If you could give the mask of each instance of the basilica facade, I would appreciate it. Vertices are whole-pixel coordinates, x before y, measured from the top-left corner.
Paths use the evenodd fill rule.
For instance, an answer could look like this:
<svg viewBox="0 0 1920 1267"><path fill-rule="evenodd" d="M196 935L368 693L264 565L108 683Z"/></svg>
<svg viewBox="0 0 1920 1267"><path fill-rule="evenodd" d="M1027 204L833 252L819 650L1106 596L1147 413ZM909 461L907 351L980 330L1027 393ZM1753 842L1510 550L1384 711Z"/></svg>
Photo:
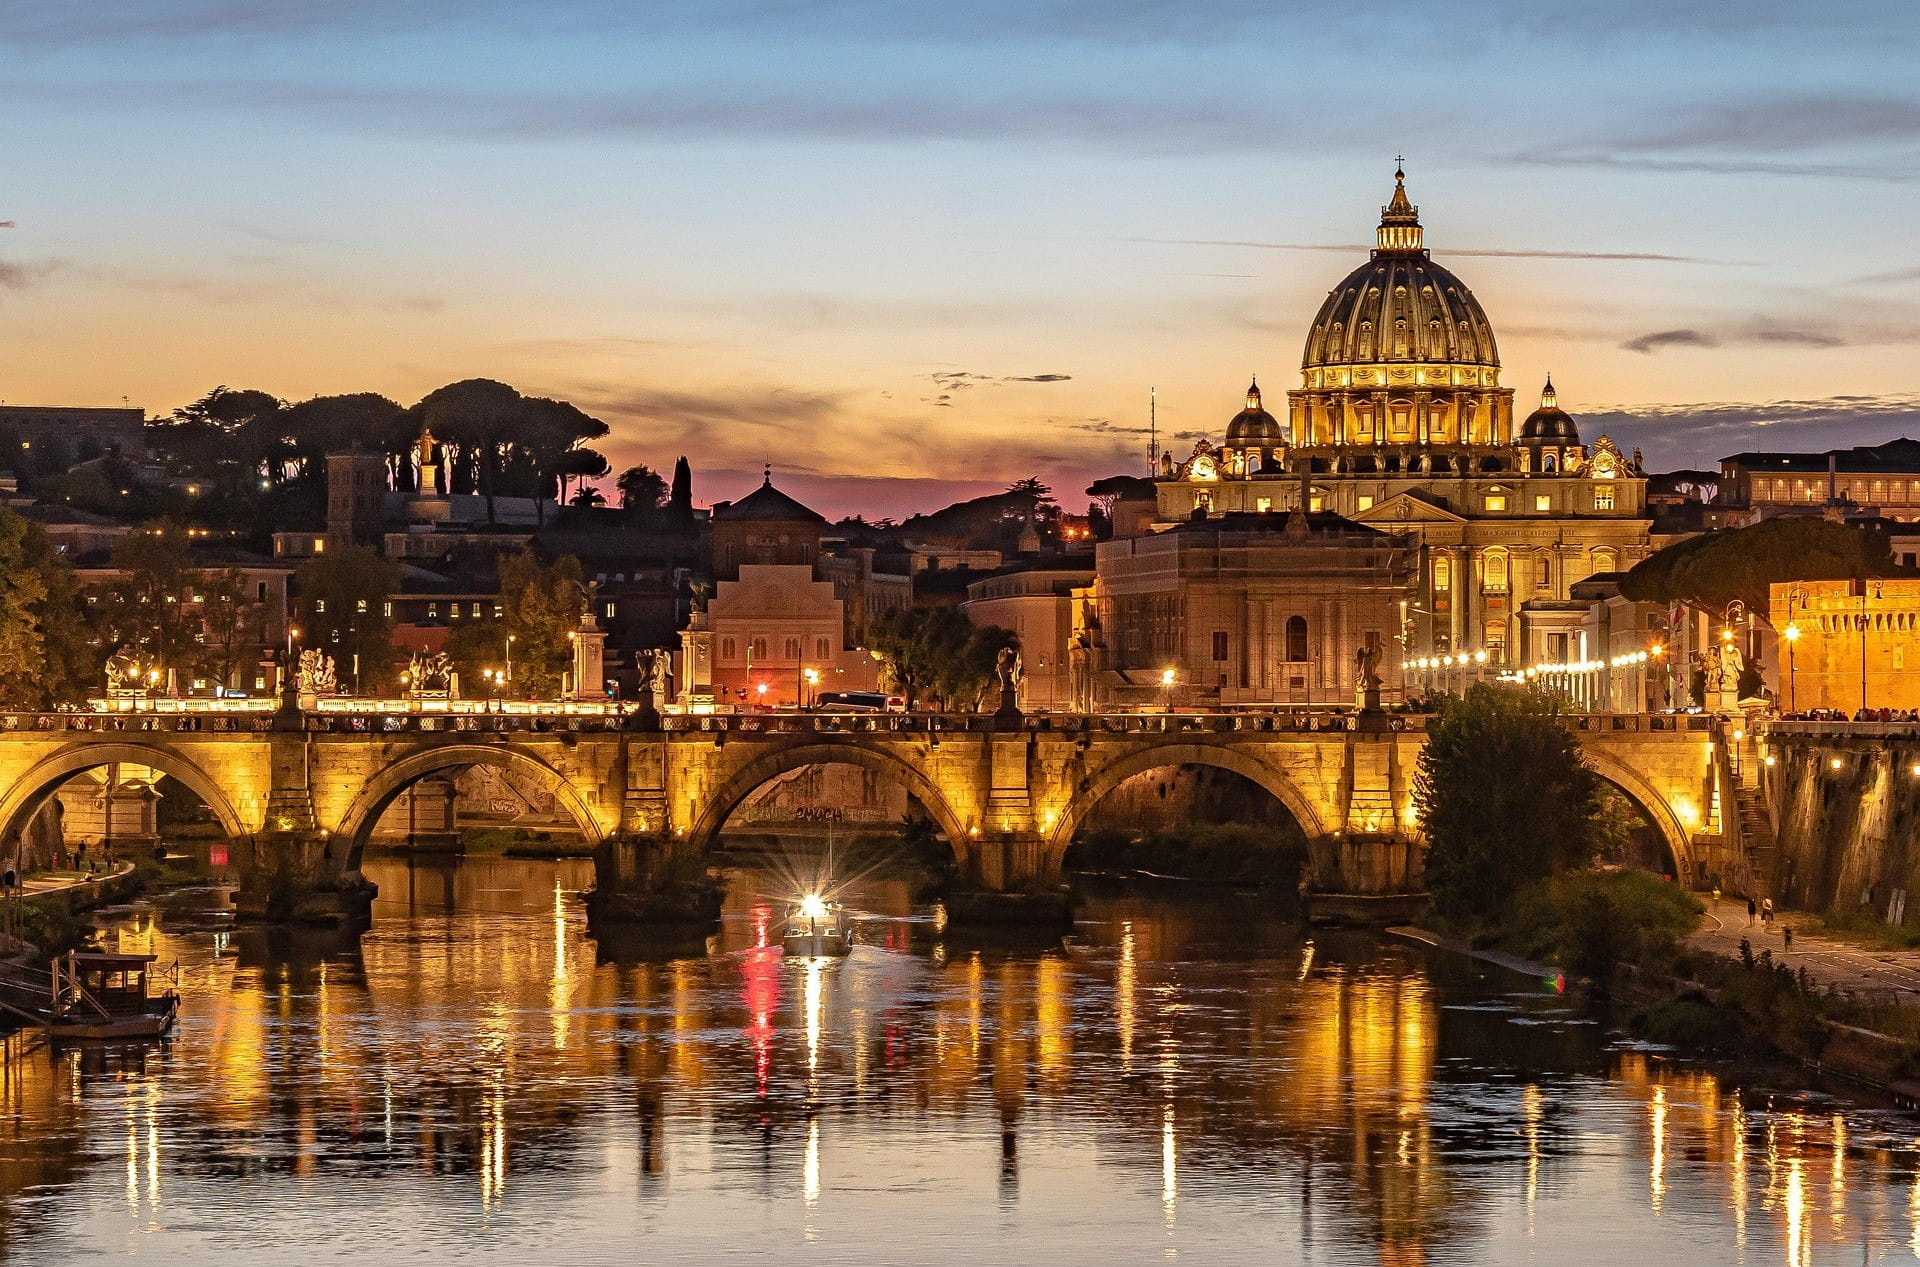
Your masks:
<svg viewBox="0 0 1920 1267"><path fill-rule="evenodd" d="M1624 570L1649 552L1646 482L1637 454L1625 455L1605 435L1587 445L1548 380L1537 407L1516 424L1512 389L1504 385L1493 325L1467 286L1433 258L1400 171L1368 259L1332 288L1306 332L1299 387L1287 393L1284 422L1266 409L1256 381L1219 442L1203 439L1183 461L1166 455L1156 479L1158 531L1215 518L1274 515L1297 510L1339 517L1404 542L1410 562L1407 585L1390 628L1380 632L1390 657L1409 660L1465 653L1494 668L1531 664L1545 655L1545 628L1561 629L1573 587L1590 576ZM1354 647L1328 645L1328 652L1350 660ZM1324 614L1324 592L1313 601Z"/></svg>

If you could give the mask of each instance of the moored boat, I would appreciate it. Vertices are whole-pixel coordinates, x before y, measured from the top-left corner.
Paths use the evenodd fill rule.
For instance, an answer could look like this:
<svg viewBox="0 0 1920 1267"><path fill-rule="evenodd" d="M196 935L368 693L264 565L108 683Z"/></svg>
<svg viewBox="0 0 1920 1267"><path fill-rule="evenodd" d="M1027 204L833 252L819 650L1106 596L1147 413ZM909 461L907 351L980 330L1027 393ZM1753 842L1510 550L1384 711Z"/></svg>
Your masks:
<svg viewBox="0 0 1920 1267"><path fill-rule="evenodd" d="M0 1006L46 1029L53 1039L81 1041L149 1039L165 1036L177 1021L179 993L171 987L155 995L149 988L156 955L71 951L54 959L40 983L16 969L0 981Z"/></svg>

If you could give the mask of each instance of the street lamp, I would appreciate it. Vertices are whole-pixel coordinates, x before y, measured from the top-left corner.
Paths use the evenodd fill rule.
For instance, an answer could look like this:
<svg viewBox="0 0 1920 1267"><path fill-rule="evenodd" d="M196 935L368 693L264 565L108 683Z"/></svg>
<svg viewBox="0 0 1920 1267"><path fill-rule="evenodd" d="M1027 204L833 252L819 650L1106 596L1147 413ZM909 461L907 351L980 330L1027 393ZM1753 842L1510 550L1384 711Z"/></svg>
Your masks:
<svg viewBox="0 0 1920 1267"><path fill-rule="evenodd" d="M508 633L505 637L505 666L503 683L510 688L512 677L512 646L516 636Z"/></svg>
<svg viewBox="0 0 1920 1267"><path fill-rule="evenodd" d="M820 672L816 669L808 668L803 671L803 679L806 688L803 692L802 705L803 709L810 707L820 681Z"/></svg>
<svg viewBox="0 0 1920 1267"><path fill-rule="evenodd" d="M1169 715L1172 711L1172 696L1177 677L1176 671L1172 666L1163 670L1160 680L1164 696L1165 710Z"/></svg>
<svg viewBox="0 0 1920 1267"><path fill-rule="evenodd" d="M1795 659L1795 649L1800 636L1800 630L1797 624L1789 622L1782 631L1782 636L1787 643L1789 666L1788 682L1789 690L1789 712L1797 712L1797 665Z"/></svg>

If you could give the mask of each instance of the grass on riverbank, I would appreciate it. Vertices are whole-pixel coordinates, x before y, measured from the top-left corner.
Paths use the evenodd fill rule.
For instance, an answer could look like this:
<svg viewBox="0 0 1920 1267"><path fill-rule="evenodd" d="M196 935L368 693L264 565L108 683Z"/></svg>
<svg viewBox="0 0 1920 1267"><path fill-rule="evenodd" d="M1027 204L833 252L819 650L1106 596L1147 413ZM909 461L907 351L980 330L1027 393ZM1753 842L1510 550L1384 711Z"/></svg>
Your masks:
<svg viewBox="0 0 1920 1267"><path fill-rule="evenodd" d="M1920 928L1887 924L1870 910L1862 908L1850 910L1834 907L1809 924L1796 924L1796 929L1817 932L1872 949L1920 949Z"/></svg>
<svg viewBox="0 0 1920 1267"><path fill-rule="evenodd" d="M1198 824L1138 834L1113 829L1084 834L1066 854L1069 868L1144 872L1158 875L1295 890L1307 860L1305 845L1297 832L1279 828L1234 824Z"/></svg>

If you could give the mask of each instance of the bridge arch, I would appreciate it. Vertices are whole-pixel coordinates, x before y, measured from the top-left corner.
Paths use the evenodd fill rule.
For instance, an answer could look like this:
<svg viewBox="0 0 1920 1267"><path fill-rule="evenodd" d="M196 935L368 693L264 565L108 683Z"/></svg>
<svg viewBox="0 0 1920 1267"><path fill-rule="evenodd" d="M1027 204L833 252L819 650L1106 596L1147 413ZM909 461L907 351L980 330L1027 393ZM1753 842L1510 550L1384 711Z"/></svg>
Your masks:
<svg viewBox="0 0 1920 1267"><path fill-rule="evenodd" d="M782 775L811 765L848 764L900 783L919 802L946 836L957 858L965 864L968 840L965 826L938 785L911 764L888 750L853 744L805 742L758 757L728 779L694 815L688 834L689 843L703 850L711 848L732 812L759 788Z"/></svg>
<svg viewBox="0 0 1920 1267"><path fill-rule="evenodd" d="M23 773L0 798L0 844L9 856L29 822L66 781L78 773L114 764L142 765L172 777L198 795L216 817L224 833L232 839L248 835L254 828L240 814L227 792L197 764L169 748L138 742L77 743L48 755Z"/></svg>
<svg viewBox="0 0 1920 1267"><path fill-rule="evenodd" d="M369 780L339 820L333 834L347 842L346 866L350 870L358 868L366 843L387 807L409 786L436 773L483 765L532 776L552 788L558 803L565 808L587 841L596 845L608 834L590 804L563 774L535 756L506 746L474 744L450 744L419 751L391 763Z"/></svg>
<svg viewBox="0 0 1920 1267"><path fill-rule="evenodd" d="M1676 878L1683 886L1695 882L1694 861L1687 829L1667 800L1644 777L1618 758L1595 746L1586 746L1580 754L1591 769L1623 794L1646 815L1667 848L1676 866Z"/></svg>
<svg viewBox="0 0 1920 1267"><path fill-rule="evenodd" d="M1267 791L1287 809L1309 841L1328 833L1320 813L1292 779L1276 768L1233 747L1174 742L1141 748L1097 769L1074 788L1046 840L1048 864L1057 870L1085 817L1107 795L1128 779L1157 769L1176 766L1208 766L1240 775Z"/></svg>

